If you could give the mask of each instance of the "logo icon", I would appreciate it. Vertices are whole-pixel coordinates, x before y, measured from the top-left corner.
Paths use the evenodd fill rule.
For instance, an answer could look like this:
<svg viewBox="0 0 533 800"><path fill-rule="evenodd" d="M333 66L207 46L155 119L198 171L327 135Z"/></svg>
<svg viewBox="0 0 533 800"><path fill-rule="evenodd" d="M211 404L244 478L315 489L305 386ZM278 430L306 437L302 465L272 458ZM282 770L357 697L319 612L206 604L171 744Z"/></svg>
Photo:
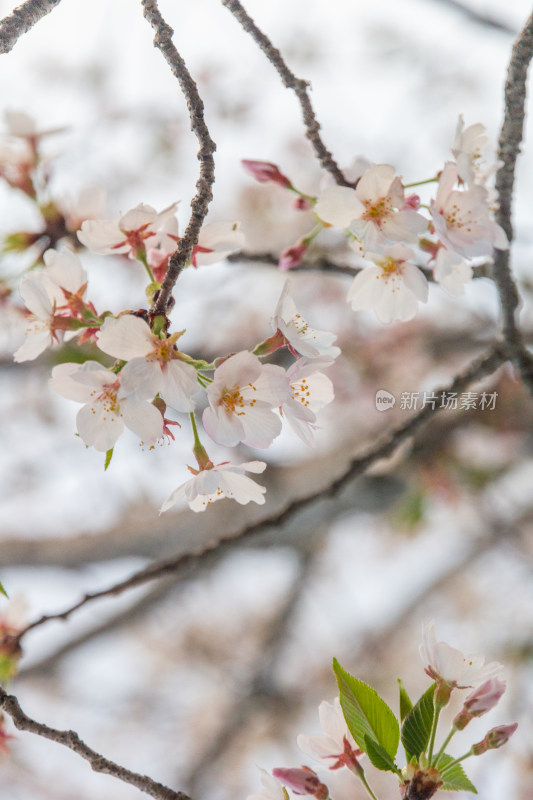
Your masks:
<svg viewBox="0 0 533 800"><path fill-rule="evenodd" d="M377 411L386 411L392 409L396 403L396 399L393 394L383 389L381 389L376 392L375 401Z"/></svg>

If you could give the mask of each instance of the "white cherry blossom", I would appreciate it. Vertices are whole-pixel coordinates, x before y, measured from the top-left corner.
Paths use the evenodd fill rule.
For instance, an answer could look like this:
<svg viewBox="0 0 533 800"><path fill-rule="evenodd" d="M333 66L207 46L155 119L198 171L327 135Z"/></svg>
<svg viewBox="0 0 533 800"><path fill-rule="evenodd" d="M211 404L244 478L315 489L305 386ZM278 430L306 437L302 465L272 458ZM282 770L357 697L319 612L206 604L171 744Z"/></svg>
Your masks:
<svg viewBox="0 0 533 800"><path fill-rule="evenodd" d="M228 446L234 446L239 442L262 449L268 447L281 431L281 420L272 410L283 404L291 395L283 368L273 365L263 365L256 356L249 352L243 351L228 358L215 370L213 381L206 390L210 406L203 412L203 424L207 433L215 442Z"/></svg>
<svg viewBox="0 0 533 800"><path fill-rule="evenodd" d="M472 266L463 258L453 251L440 247L437 254L434 269L434 277L436 282L452 296L457 296L463 294L465 290L465 284L471 281L473 274Z"/></svg>
<svg viewBox="0 0 533 800"><path fill-rule="evenodd" d="M318 217L327 223L344 228L348 227L363 244L365 249L377 249L384 245L387 240L412 242L416 242L418 235L427 228L427 222L423 216L409 206L405 208L405 199L403 186L393 166L384 164L380 165L373 164L364 173L354 190L344 187L328 187L313 208Z"/></svg>
<svg viewBox="0 0 533 800"><path fill-rule="evenodd" d="M264 504L265 500L264 496L265 488L246 476L244 472L262 473L266 467L265 462L255 461L234 465L226 462L198 471L188 468L193 473L193 477L174 490L161 507L160 513L164 513L184 497L188 503L190 508L196 512L204 511L208 505L226 497L233 499L238 503L242 505L252 501L258 504Z"/></svg>
<svg viewBox="0 0 533 800"><path fill-rule="evenodd" d="M446 247L465 257L490 256L494 247L503 250L508 249L508 242L504 231L490 216L491 212L489 207L487 190L483 186L476 185L465 191L455 189L458 177L457 166L452 162L447 162L440 178L436 196L430 203L430 209L436 234Z"/></svg>
<svg viewBox="0 0 533 800"><path fill-rule="evenodd" d="M428 295L428 284L424 275L411 261L415 254L411 249L399 243L385 248L383 255L368 253L363 264L373 264L364 267L356 276L349 290L347 299L354 310L374 310L381 323L389 323L397 319L405 321L414 317L418 309L418 302L426 302Z"/></svg>
<svg viewBox="0 0 533 800"><path fill-rule="evenodd" d="M423 627L423 640L420 646L420 654L426 672L430 677L451 687L460 689L476 687L489 679L501 676L504 667L497 662L491 662L486 664L483 656L478 654L466 655L444 642L437 642L434 630L434 622Z"/></svg>
<svg viewBox="0 0 533 800"><path fill-rule="evenodd" d="M127 254L132 258L145 253L147 244L151 247L157 246L175 249L178 228L175 213L178 203L174 203L162 212L158 213L149 205L140 204L125 214L118 220L88 220L84 221L77 235L80 242L95 253L104 254Z"/></svg>
<svg viewBox="0 0 533 800"><path fill-rule="evenodd" d="M22 278L19 291L26 306L31 313L28 318L24 342L14 355L15 361L22 362L35 359L48 347L59 340L63 334L67 339L77 335L78 331L65 331L72 314L68 307L67 295L77 293L86 286L87 276L77 256L67 249L60 252L53 250L45 251L44 258L46 268L39 272L31 272Z"/></svg>
<svg viewBox="0 0 533 800"><path fill-rule="evenodd" d="M319 717L322 728L323 734L314 735L298 734L297 739L297 744L304 753L321 762L331 769L335 769L341 766L348 766L351 759L361 754L354 739L347 726L338 697L331 703L323 700L319 706Z"/></svg>
<svg viewBox="0 0 533 800"><path fill-rule="evenodd" d="M286 376L292 395L281 407L281 414L295 432L306 444L310 445L314 444L314 431L317 427L317 420L316 413L334 399L333 385L330 379L318 370L322 367L331 366L331 361L320 362L303 358L297 360L287 371Z"/></svg>
<svg viewBox="0 0 533 800"><path fill-rule="evenodd" d="M484 135L486 129L484 125L480 123L469 126L465 129L463 116L459 114L452 151L456 160L458 175L460 179L470 187L480 180L476 180L478 173L478 169L482 156L482 152L488 141L488 137Z"/></svg>
<svg viewBox="0 0 533 800"><path fill-rule="evenodd" d="M84 404L78 413L76 418L78 432L85 444L94 446L96 450L105 452L112 448L123 431L125 426L138 435L144 443L153 443L163 435L163 417L157 408L141 399L135 394L127 391L121 384L120 376L93 361L88 361L83 364L66 363L56 366L52 371L52 376L49 382L50 388L62 396Z"/></svg>
<svg viewBox="0 0 533 800"><path fill-rule="evenodd" d="M192 263L195 267L216 263L223 260L229 255L244 246L245 238L241 228L241 223L236 221L220 221L209 223L201 228L199 236L198 243L193 250Z"/></svg>
<svg viewBox="0 0 533 800"><path fill-rule="evenodd" d="M290 281L286 281L271 322L274 331L280 330L291 349L297 353L308 358L322 358L333 360L341 353L340 349L332 344L337 339L336 335L329 332L315 330L309 325L299 312L290 294Z"/></svg>
<svg viewBox="0 0 533 800"><path fill-rule="evenodd" d="M122 386L144 399L150 399L159 393L165 402L179 412L191 412L195 407L194 395L199 391L196 369L184 361L175 345L176 341L180 334L175 334L166 339L162 340L151 332L149 325L143 319L127 313L117 319L107 318L97 335L98 345L103 352L128 362L122 369L121 376Z"/></svg>

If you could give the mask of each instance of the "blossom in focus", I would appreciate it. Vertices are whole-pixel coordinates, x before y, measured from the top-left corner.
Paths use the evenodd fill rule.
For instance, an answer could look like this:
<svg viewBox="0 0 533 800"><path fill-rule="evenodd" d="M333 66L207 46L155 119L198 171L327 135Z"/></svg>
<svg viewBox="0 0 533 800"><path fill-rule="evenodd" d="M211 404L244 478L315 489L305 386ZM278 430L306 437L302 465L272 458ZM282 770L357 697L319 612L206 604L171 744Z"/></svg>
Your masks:
<svg viewBox="0 0 533 800"><path fill-rule="evenodd" d="M439 684L443 684L450 689L457 688L461 689L475 687L490 679L500 677L504 667L496 661L485 664L484 656L476 654L466 656L461 652L445 643L436 641L433 622L423 628L423 640L420 646L420 653L424 667L426 673Z"/></svg>
<svg viewBox="0 0 533 800"><path fill-rule="evenodd" d="M314 208L315 214L326 223L344 228L348 227L363 244L366 249L375 250L384 245L387 239L397 241L416 242L418 235L427 229L427 222L422 215L413 209L411 199L406 206L403 186L392 165L379 165L373 164L364 173L354 190L344 187L330 187L322 194Z"/></svg>
<svg viewBox="0 0 533 800"><path fill-rule="evenodd" d="M302 358L296 361L286 372L286 376L292 395L281 407L281 414L298 436L308 445L312 445L314 440L314 431L317 427L316 423L317 419L316 415L318 411L334 400L333 384L328 377L318 370L322 367L328 367L332 361L319 362Z"/></svg>
<svg viewBox="0 0 533 800"><path fill-rule="evenodd" d="M114 357L128 362L121 370L121 382L124 389L144 399L150 399L159 393L165 402L179 412L191 412L195 407L194 395L199 391L196 369L184 361L176 346L179 333L162 340L151 331L149 325L142 319L130 314L125 314L116 319L108 317L97 335L98 347L104 352Z"/></svg>
<svg viewBox="0 0 533 800"><path fill-rule="evenodd" d="M353 769L359 769L358 756L362 755L362 751L358 748L352 735L348 729L338 696L332 704L326 701L322 701L319 706L319 717L322 728L324 734L314 735L299 734L297 738L297 744L303 752L326 765L330 769L338 769L344 766Z"/></svg>
<svg viewBox="0 0 533 800"><path fill-rule="evenodd" d="M325 331L319 331L311 328L299 312L290 294L290 282L286 281L271 322L274 331L280 331L284 336L289 347L292 351L308 358L322 358L333 360L341 353L340 349L332 344L337 337L333 334Z"/></svg>
<svg viewBox="0 0 533 800"><path fill-rule="evenodd" d="M234 465L226 462L198 471L189 467L194 476L174 490L161 507L160 513L165 512L177 503L180 499L185 498L192 510L196 512L204 511L208 505L226 497L233 499L239 504L244 505L252 501L258 504L264 504L265 500L264 495L266 489L245 475L244 472L262 473L266 467L265 462L255 461Z"/></svg>
<svg viewBox="0 0 533 800"><path fill-rule="evenodd" d="M278 780L263 769L259 768L261 773L261 781L263 788L260 793L249 795L246 800L289 800L289 796L287 791Z"/></svg>
<svg viewBox="0 0 533 800"><path fill-rule="evenodd" d="M451 162L447 162L441 174L435 199L430 201L430 209L436 234L447 248L466 257L490 256L494 247L501 250L508 250L508 242L504 230L491 218L487 191L484 187L476 185L465 191L455 189L458 177L457 166Z"/></svg>
<svg viewBox="0 0 533 800"><path fill-rule="evenodd" d="M347 300L355 311L364 310L374 310L379 320L384 323L389 323L397 319L406 321L414 317L418 309L418 302L427 302L428 294L428 284L424 275L412 261L415 255L412 249L400 244L385 247L383 255L367 253L364 263L372 262L374 266L366 266L356 275L347 295Z"/></svg>
<svg viewBox="0 0 533 800"><path fill-rule="evenodd" d="M94 361L88 361L82 364L64 363L54 367L49 384L51 389L64 397L84 404L78 413L76 419L78 432L85 444L94 446L96 450L106 452L112 448L126 426L133 431L144 443L153 443L163 435L163 417L158 409L121 385L121 377Z"/></svg>
<svg viewBox="0 0 533 800"><path fill-rule="evenodd" d="M228 446L234 446L239 442L262 449L268 447L281 431L281 420L272 410L283 404L290 396L284 369L274 365L263 365L256 356L249 352L243 351L226 359L215 371L212 382L206 390L210 406L203 412L203 425L209 436L217 443Z"/></svg>
<svg viewBox="0 0 533 800"><path fill-rule="evenodd" d="M439 247L435 261L434 272L433 272L435 280L443 289L453 296L458 296L464 293L466 284L472 280L473 274L472 266L466 260L456 253L443 247Z"/></svg>
<svg viewBox="0 0 533 800"><path fill-rule="evenodd" d="M327 786L321 782L317 774L308 767L304 766L301 768L276 768L272 770L272 775L290 788L295 794L312 796L320 800L326 800L330 794Z"/></svg>
<svg viewBox="0 0 533 800"><path fill-rule="evenodd" d="M174 250L177 235L178 225L175 214L178 203L174 203L166 209L158 213L151 206L140 204L125 214L118 220L85 220L77 234L79 241L89 249L96 253L103 254L127 254L131 258L142 258L146 256L147 242L150 247L157 246Z"/></svg>
<svg viewBox="0 0 533 800"><path fill-rule="evenodd" d="M464 702L463 708L455 718L453 724L456 729L461 730L475 717L482 716L496 706L506 689L506 683L498 678L490 678L479 686L476 690L469 695Z"/></svg>
<svg viewBox="0 0 533 800"><path fill-rule="evenodd" d="M201 228L197 245L193 249L191 261L194 267L212 264L223 260L229 255L244 246L245 238L241 228L241 223L237 221L218 221L220 222L209 223Z"/></svg>

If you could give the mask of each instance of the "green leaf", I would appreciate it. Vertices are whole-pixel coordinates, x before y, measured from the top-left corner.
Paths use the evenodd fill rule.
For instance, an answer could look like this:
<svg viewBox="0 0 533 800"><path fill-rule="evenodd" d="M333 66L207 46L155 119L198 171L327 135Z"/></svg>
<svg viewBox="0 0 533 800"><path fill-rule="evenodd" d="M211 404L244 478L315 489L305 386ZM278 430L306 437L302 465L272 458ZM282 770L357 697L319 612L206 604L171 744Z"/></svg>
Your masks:
<svg viewBox="0 0 533 800"><path fill-rule="evenodd" d="M105 458L104 471L106 471L109 466L110 465L113 454L113 448L112 448L107 451L106 452Z"/></svg>
<svg viewBox="0 0 533 800"><path fill-rule="evenodd" d="M372 687L350 675L339 664L334 658L333 668L336 675L340 692L340 702L348 727L359 747L368 753L367 737L382 747L391 759L395 757L399 742L399 724L391 709Z"/></svg>
<svg viewBox="0 0 533 800"><path fill-rule="evenodd" d="M0 593L6 597L7 599L9 596L7 592L3 586L1 582L0 583Z"/></svg>
<svg viewBox="0 0 533 800"><path fill-rule="evenodd" d="M397 679L399 687L399 695L400 717L402 724L404 720L413 707L413 704L405 688L401 679Z"/></svg>
<svg viewBox="0 0 533 800"><path fill-rule="evenodd" d="M379 770L392 772L396 774L401 774L394 760L384 748L368 735L365 735L365 750L372 764Z"/></svg>
<svg viewBox="0 0 533 800"><path fill-rule="evenodd" d="M408 763L413 756L419 757L426 749L428 745L434 713L434 706L433 701L436 684L434 682L421 697L407 715L403 723L401 738L405 751Z"/></svg>
<svg viewBox="0 0 533 800"><path fill-rule="evenodd" d="M444 784L440 789L450 791L457 791L462 790L471 792L477 795L477 790L466 775L462 766L459 762L455 764L447 770L445 766L455 760L453 757L447 754L443 754L438 760L436 766L440 773Z"/></svg>

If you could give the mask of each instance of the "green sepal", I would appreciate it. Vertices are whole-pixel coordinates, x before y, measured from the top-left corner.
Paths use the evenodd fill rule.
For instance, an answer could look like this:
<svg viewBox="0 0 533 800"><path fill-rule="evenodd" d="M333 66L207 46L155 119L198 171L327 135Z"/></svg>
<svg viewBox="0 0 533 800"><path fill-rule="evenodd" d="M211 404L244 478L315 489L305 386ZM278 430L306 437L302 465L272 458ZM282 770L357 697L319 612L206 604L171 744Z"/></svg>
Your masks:
<svg viewBox="0 0 533 800"><path fill-rule="evenodd" d="M114 448L110 448L112 449L107 450L105 456L104 470L105 472L108 468L111 462L113 456Z"/></svg>
<svg viewBox="0 0 533 800"><path fill-rule="evenodd" d="M413 707L413 704L407 692L401 679L398 678L397 680L399 688L399 696L400 718L401 722L403 723L406 717Z"/></svg>
<svg viewBox="0 0 533 800"><path fill-rule="evenodd" d="M477 790L471 782L464 771L463 767L460 763L456 763L447 771L446 765L456 760L451 756L445 753L440 756L435 766L439 771L444 782L441 789L445 791L460 791L458 790L468 791L477 794Z"/></svg>
<svg viewBox="0 0 533 800"><path fill-rule="evenodd" d="M371 740L381 747L388 754L392 763L398 748L400 731L398 722L391 709L372 687L347 673L340 665L334 658L333 666L340 692L340 702L349 729L359 747L368 754L367 738ZM377 753L375 747L372 753Z"/></svg>
<svg viewBox="0 0 533 800"><path fill-rule="evenodd" d="M9 596L7 592L1 582L0 580L0 594L4 595L7 598L9 598Z"/></svg>
<svg viewBox="0 0 533 800"><path fill-rule="evenodd" d="M413 756L420 757L425 751L428 745L433 721L434 711L434 696L436 685L435 683L430 686L413 707L406 716L402 726L401 738L406 754L406 760L409 762Z"/></svg>

